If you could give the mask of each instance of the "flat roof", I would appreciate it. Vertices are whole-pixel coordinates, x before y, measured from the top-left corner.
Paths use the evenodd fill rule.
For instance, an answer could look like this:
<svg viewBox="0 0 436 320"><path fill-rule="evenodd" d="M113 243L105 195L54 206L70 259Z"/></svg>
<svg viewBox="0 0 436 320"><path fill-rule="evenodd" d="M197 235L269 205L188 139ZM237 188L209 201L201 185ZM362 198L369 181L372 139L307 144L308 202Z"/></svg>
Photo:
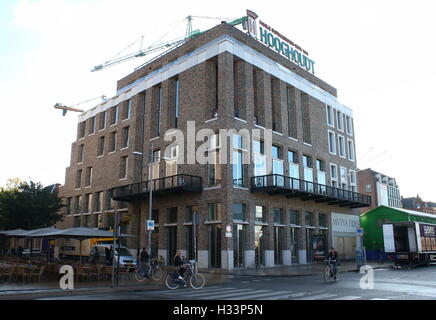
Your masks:
<svg viewBox="0 0 436 320"><path fill-rule="evenodd" d="M410 215L424 217L436 219L436 215L434 214L420 212L412 210L409 210L401 208L395 208L382 205L365 213L364 213L360 216L364 216L372 212L381 208L386 208L394 210L399 211L406 213Z"/></svg>

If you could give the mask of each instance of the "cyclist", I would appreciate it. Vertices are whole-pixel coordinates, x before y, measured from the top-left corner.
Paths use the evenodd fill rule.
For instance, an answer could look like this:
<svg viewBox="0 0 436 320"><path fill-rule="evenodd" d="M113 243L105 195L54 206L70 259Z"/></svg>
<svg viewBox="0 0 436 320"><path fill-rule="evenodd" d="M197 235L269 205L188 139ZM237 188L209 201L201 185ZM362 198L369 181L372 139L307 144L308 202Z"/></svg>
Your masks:
<svg viewBox="0 0 436 320"><path fill-rule="evenodd" d="M144 269L145 274L147 274L147 277L150 278L150 275L148 271L147 273L147 264L149 263L150 257L150 256L146 248L143 248L140 254L140 267Z"/></svg>
<svg viewBox="0 0 436 320"><path fill-rule="evenodd" d="M334 279L336 279L337 269L338 261L339 261L337 252L332 246L329 250L329 251L328 255L326 259L330 264L332 268L332 274L334 275Z"/></svg>
<svg viewBox="0 0 436 320"><path fill-rule="evenodd" d="M174 257L174 266L177 267L178 267L178 271L179 275L178 278L182 280L184 279L183 276L186 270L186 269L184 266L183 260L182 257L182 251L177 249L176 254Z"/></svg>

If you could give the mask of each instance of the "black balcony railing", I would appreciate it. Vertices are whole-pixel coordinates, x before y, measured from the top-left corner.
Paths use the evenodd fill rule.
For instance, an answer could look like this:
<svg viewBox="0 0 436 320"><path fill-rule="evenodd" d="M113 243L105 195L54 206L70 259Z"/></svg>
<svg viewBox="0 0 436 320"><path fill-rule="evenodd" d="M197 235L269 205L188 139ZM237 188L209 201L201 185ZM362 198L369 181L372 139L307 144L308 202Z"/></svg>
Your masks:
<svg viewBox="0 0 436 320"><path fill-rule="evenodd" d="M192 192L202 192L202 178L198 176L195 176L184 174L177 175L156 179L152 181L152 191L153 195L160 196L169 193ZM127 185L126 186L116 187L112 189L112 198L117 201L131 201L135 199L147 197L149 194L149 187L150 181L144 181L144 182Z"/></svg>
<svg viewBox="0 0 436 320"><path fill-rule="evenodd" d="M371 205L371 197L366 195L355 192L307 181L276 174L269 175L257 176L251 178L251 192L266 192L270 194L282 194L288 197L288 198L299 197L304 201L309 200L313 200L318 203L326 202L330 205L339 205L339 206L355 208L362 207L367 207Z"/></svg>

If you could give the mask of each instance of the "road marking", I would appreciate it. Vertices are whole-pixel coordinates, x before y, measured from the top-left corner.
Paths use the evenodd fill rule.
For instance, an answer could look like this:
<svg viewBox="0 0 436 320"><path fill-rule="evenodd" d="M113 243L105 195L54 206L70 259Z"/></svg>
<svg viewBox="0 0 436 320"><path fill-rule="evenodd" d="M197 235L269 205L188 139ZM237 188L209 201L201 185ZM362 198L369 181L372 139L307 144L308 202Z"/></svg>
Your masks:
<svg viewBox="0 0 436 320"><path fill-rule="evenodd" d="M265 290L259 290L251 294L240 297L238 297L238 300L253 300L257 299L262 300L274 300L282 298L287 298L289 294L289 292L283 291L275 291L267 290L270 292L261 293L261 291L267 291Z"/></svg>
<svg viewBox="0 0 436 320"><path fill-rule="evenodd" d="M233 293L223 293L216 295L207 295L206 297L200 298L203 299L207 299L214 300L216 299L225 298L239 296L242 294L245 294L251 291L253 291L253 289L242 289L238 290L234 290L232 291ZM259 290L262 291L267 291L271 292L271 290Z"/></svg>
<svg viewBox="0 0 436 320"><path fill-rule="evenodd" d="M321 294L319 295L311 296L303 298L295 299L298 300L319 300L337 296L337 294Z"/></svg>
<svg viewBox="0 0 436 320"><path fill-rule="evenodd" d="M331 300L353 300L361 298L361 296L343 296L345 297L341 297L333 299Z"/></svg>
<svg viewBox="0 0 436 320"><path fill-rule="evenodd" d="M171 295L186 294L188 295L193 293L206 292L213 292L218 291L231 290L236 288L228 287L224 287L226 288L220 287L208 287L206 288L200 289L195 291L191 291L193 290L186 288L184 289L180 289L170 290L171 289L158 291L153 291L153 293L161 293Z"/></svg>
<svg viewBox="0 0 436 320"><path fill-rule="evenodd" d="M388 300L390 299L380 298L372 298L369 300Z"/></svg>
<svg viewBox="0 0 436 320"><path fill-rule="evenodd" d="M184 297L193 298L201 297L211 295L223 295L230 294L238 292L242 292L247 291L252 289L227 289L225 290L221 289L223 290L219 290L204 292L200 291L187 294L183 294Z"/></svg>

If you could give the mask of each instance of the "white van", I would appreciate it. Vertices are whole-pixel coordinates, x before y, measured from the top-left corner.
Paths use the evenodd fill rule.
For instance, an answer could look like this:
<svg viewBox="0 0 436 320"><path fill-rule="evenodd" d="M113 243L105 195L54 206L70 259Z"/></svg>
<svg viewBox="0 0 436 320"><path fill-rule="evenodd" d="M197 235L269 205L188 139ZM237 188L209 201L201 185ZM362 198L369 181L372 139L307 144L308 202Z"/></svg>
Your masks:
<svg viewBox="0 0 436 320"><path fill-rule="evenodd" d="M119 256L120 266L127 267L136 267L137 265L137 260L129 251L127 247L121 246L118 249L118 245L115 245L115 261L118 261L118 254ZM106 260L106 256L105 254L106 248L111 249L112 249L113 245L114 244L96 244L95 246L99 251L99 262L105 262ZM93 247L92 250L93 252Z"/></svg>

